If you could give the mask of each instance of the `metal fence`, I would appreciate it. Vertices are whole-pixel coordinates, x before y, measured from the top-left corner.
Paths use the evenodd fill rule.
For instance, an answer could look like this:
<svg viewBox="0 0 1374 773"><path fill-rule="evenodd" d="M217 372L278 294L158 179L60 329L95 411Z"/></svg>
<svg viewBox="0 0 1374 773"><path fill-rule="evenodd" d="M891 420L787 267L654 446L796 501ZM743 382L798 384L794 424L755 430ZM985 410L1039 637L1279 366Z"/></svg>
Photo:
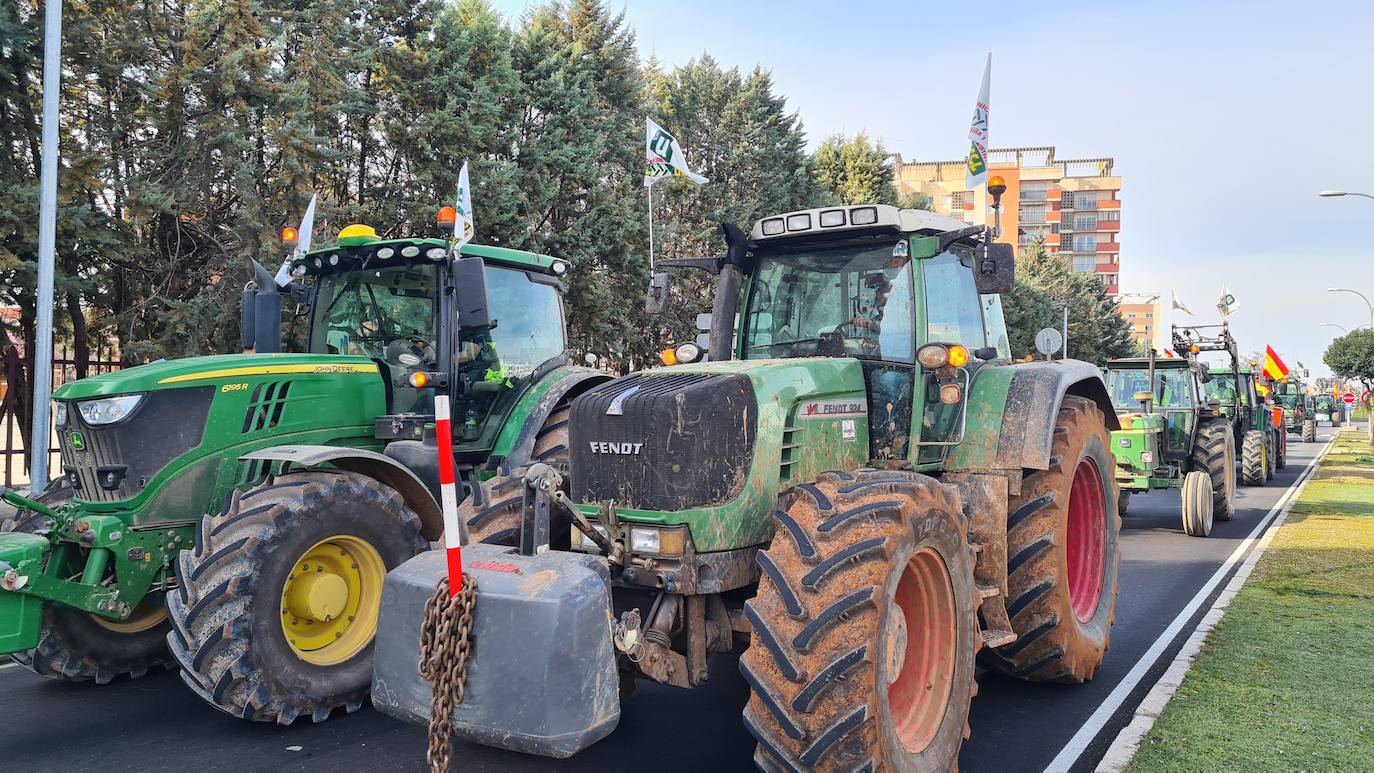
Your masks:
<svg viewBox="0 0 1374 773"><path fill-rule="evenodd" d="M20 410L20 398L30 375L23 366L23 358L14 347L7 347L0 355L0 462L0 483L7 487L15 487L29 483L25 457L27 453L23 438L28 429L21 422L21 417L29 412ZM52 366L52 382L54 390L66 382L76 380L77 362L68 350L64 349L54 359ZM88 363L87 376L120 370L120 363L113 358L113 352L97 351ZM58 445L52 423L53 419L50 411L49 471L60 470Z"/></svg>

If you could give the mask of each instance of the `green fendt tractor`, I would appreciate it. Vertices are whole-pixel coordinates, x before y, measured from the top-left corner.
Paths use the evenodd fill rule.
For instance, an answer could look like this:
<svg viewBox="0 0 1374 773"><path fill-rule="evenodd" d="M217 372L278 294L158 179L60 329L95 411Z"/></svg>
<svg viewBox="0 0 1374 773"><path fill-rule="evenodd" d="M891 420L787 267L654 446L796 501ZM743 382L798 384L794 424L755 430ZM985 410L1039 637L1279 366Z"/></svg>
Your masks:
<svg viewBox="0 0 1374 773"><path fill-rule="evenodd" d="M1157 359L1152 349L1148 357L1120 359L1109 362L1106 371L1107 387L1121 425L1111 436L1121 515L1126 513L1129 494L1164 488L1181 488L1181 513L1185 534L1203 537L1210 535L1214 520L1229 520L1234 514L1235 466L1235 445L1229 422L1221 413L1221 405L1204 397L1202 381L1208 373L1191 352L1184 358Z"/></svg>
<svg viewBox="0 0 1374 773"><path fill-rule="evenodd" d="M752 695L743 713L762 767L798 770L949 770L965 737L976 666L1034 681L1081 683L1098 671L1108 644L1117 594L1119 521L1109 442L1117 421L1098 371L1085 361L1025 362L1010 360L999 295L1014 281L1011 248L989 242L984 228L922 211L870 205L792 212L760 220L749 235L726 225L726 256L665 262L717 274L708 348L712 360L638 372L593 389L572 402L570 480L538 467L484 483L486 504L465 504L474 539L519 545L473 544L463 551L477 590L472 650L461 704L452 713L453 730L464 739L539 754L567 756L607 735L620 719L619 694L641 678L686 688L709 680L708 657L747 643L740 665ZM433 554L409 561L387 577L372 703L408 720L425 721L432 691L416 672L424 604L446 570Z"/></svg>
<svg viewBox="0 0 1374 773"><path fill-rule="evenodd" d="M566 412L571 397L608 377L567 365L560 282L568 264L547 256L469 244L456 253L444 239L380 239L366 226L349 226L334 245L298 256L291 288L310 309L306 353L271 353L281 332L277 283L262 268L245 304L245 341L260 353L162 361L65 384L54 395L64 477L37 501L5 494L21 511L0 536L0 651L44 677L101 683L161 666L179 667L186 684L213 706L243 718L288 723L302 714L322 721L335 707L358 708L368 693L381 587L386 573L442 536L432 388L414 373L438 374L454 395L454 445L459 471L470 486L504 467L566 459Z"/></svg>
<svg viewBox="0 0 1374 773"><path fill-rule="evenodd" d="M1206 388L1207 396L1220 402L1223 414L1229 420L1236 443L1240 450L1241 478L1246 485L1263 486L1275 475L1276 471L1286 466L1286 435L1274 418L1273 409L1260 393L1256 376L1252 369L1234 365L1230 367L1213 367Z"/></svg>
<svg viewBox="0 0 1374 773"><path fill-rule="evenodd" d="M1283 409L1286 433L1299 434L1304 443L1315 442L1316 437L1315 430L1316 425L1312 405L1312 398L1306 394L1304 385L1293 381L1281 381L1275 387L1278 400Z"/></svg>

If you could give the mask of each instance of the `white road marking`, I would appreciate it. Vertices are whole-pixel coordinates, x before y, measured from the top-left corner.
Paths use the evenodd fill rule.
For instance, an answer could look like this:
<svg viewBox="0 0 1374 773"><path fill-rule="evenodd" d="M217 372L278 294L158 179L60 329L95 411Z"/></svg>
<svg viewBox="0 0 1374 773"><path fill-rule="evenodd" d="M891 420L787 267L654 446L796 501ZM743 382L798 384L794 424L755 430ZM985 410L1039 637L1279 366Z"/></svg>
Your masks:
<svg viewBox="0 0 1374 773"><path fill-rule="evenodd" d="M1236 548L1174 619L1048 765L1045 771L1056 772L1069 770L1159 659L1206 599L1280 512L1284 510L1313 473L1317 465L1335 442L1334 434L1261 521ZM1223 593L1223 598L1229 603L1230 598Z"/></svg>
<svg viewBox="0 0 1374 773"><path fill-rule="evenodd" d="M16 667L20 664L11 661L6 663L0 664L0 670L3 670Z"/></svg>

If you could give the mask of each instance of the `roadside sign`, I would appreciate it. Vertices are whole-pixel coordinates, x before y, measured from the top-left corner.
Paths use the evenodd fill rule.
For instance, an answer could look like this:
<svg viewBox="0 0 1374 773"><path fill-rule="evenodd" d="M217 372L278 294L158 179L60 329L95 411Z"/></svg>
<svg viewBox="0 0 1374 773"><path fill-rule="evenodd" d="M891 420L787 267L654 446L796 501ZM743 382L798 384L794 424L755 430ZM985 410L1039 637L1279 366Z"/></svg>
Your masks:
<svg viewBox="0 0 1374 773"><path fill-rule="evenodd" d="M1035 337L1035 344L1038 351L1042 354L1048 357L1058 351L1063 343L1063 337L1059 330L1047 327L1040 330Z"/></svg>
<svg viewBox="0 0 1374 773"><path fill-rule="evenodd" d="M1361 394L1359 400L1363 403L1368 403L1371 395L1371 390L1364 390Z"/></svg>
<svg viewBox="0 0 1374 773"><path fill-rule="evenodd" d="M1345 392L1342 396L1342 400L1347 404L1353 404L1355 401L1355 396L1353 392Z"/></svg>

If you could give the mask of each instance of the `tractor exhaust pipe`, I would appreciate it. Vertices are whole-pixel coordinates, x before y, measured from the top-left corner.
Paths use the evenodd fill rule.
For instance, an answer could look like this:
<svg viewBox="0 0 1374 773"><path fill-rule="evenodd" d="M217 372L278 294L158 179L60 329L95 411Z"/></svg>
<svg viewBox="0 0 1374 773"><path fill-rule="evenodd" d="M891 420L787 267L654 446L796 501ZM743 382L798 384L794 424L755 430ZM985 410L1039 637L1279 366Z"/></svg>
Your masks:
<svg viewBox="0 0 1374 773"><path fill-rule="evenodd" d="M749 256L749 252L754 246L745 233L735 225L722 222L721 227L727 246L727 253L720 270L714 300L713 311L708 341L708 354L712 361L733 359L733 347L734 325L742 280Z"/></svg>
<svg viewBox="0 0 1374 773"><path fill-rule="evenodd" d="M275 353L281 351L281 296L272 275L254 259L253 264L255 278L244 290L241 316L243 349L253 348L257 353Z"/></svg>

